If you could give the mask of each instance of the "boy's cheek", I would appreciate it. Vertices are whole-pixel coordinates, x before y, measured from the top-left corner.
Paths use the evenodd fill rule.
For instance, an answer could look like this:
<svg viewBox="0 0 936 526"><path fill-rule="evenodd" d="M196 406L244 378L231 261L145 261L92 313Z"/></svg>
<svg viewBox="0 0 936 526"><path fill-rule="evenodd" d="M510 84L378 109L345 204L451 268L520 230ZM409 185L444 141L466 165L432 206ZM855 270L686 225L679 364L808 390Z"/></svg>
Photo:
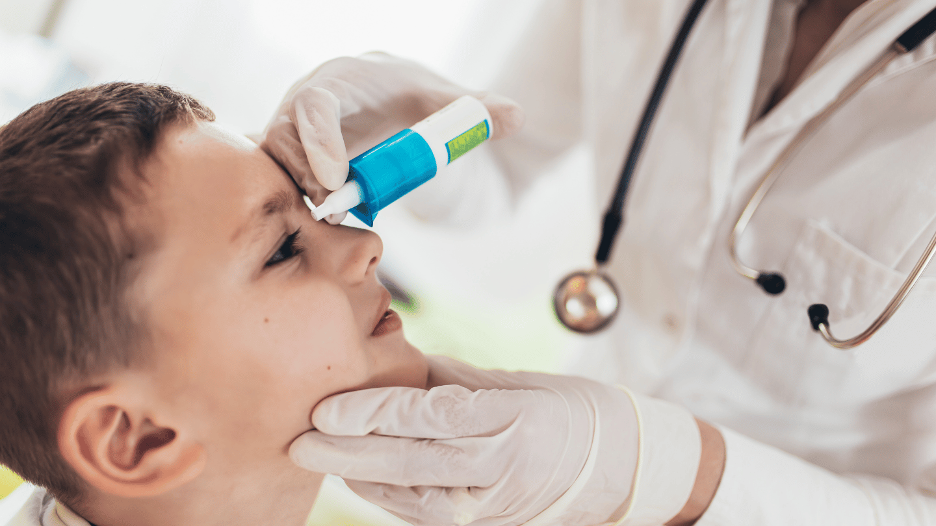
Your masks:
<svg viewBox="0 0 936 526"><path fill-rule="evenodd" d="M291 380L282 383L291 386L289 392L307 401L309 410L322 399L333 394L358 389L365 385L369 382L368 363L363 353L350 350L340 350L332 345L331 352L317 353L321 355L323 359L315 360L303 367L299 363L295 363L288 374Z"/></svg>

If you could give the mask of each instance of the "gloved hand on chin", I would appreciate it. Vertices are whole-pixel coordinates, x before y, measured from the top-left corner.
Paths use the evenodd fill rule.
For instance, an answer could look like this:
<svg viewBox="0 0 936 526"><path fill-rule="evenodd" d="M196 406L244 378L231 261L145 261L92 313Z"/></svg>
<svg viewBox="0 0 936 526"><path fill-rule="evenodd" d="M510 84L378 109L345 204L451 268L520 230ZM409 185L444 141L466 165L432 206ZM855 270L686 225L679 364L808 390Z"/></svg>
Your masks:
<svg viewBox="0 0 936 526"><path fill-rule="evenodd" d="M499 95L469 90L453 84L416 63L381 53L368 53L357 58L343 57L325 63L292 86L264 131L259 145L283 166L300 187L304 189L315 205L321 204L327 194L341 186L347 178L349 160L398 132L409 127L463 95L473 95L486 105L493 121L493 139L509 136L519 130L523 123L523 112L516 103ZM344 213L327 217L331 224L337 224L345 217Z"/></svg>
<svg viewBox="0 0 936 526"><path fill-rule="evenodd" d="M665 402L632 395L624 390L575 377L531 373L480 370L450 359L430 356L430 390L396 387L363 390L335 395L316 405L311 418L314 429L298 437L289 450L291 459L302 468L340 475L357 494L415 525L586 525L613 524L626 515L625 524L661 524L677 514L687 501L695 479L701 446L695 419L687 411ZM642 478L650 484L645 490Z"/></svg>

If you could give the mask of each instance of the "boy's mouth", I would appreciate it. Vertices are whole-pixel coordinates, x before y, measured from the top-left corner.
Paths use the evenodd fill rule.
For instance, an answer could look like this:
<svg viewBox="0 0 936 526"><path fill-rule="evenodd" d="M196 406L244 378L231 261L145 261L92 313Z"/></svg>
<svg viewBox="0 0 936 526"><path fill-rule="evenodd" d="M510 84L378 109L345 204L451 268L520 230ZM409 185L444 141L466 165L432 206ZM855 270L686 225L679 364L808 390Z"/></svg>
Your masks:
<svg viewBox="0 0 936 526"><path fill-rule="evenodd" d="M393 311L390 307L392 300L390 293L384 288L382 292L381 302L379 306L379 315L375 322L374 328L371 334L376 337L398 330L402 327L402 321L397 313Z"/></svg>
<svg viewBox="0 0 936 526"><path fill-rule="evenodd" d="M402 321L398 314L395 311L388 309L379 320L372 333L372 336L381 336L393 332L402 328Z"/></svg>

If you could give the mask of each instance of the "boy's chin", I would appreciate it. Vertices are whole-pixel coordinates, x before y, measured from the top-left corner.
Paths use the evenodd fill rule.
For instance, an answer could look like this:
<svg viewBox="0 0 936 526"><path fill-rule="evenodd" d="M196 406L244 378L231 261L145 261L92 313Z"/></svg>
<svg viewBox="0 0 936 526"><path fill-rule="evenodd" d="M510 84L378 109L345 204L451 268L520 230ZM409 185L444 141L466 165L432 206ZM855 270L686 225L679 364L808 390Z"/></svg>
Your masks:
<svg viewBox="0 0 936 526"><path fill-rule="evenodd" d="M428 364L425 357L417 348L406 342L407 350L410 358L389 370L381 373L371 380L369 387L409 387L422 389L426 389L428 382Z"/></svg>
<svg viewBox="0 0 936 526"><path fill-rule="evenodd" d="M429 373L428 362L424 354L407 341L406 345L411 349L414 354L413 370L411 376L412 384L406 386L422 389L427 389Z"/></svg>

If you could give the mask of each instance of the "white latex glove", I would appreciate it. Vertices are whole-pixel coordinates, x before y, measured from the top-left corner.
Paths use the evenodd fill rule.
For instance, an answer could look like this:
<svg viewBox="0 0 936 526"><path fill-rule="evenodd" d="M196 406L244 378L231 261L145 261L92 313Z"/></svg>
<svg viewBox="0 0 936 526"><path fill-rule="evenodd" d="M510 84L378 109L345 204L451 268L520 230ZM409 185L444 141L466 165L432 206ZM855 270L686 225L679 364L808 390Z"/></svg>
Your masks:
<svg viewBox="0 0 936 526"><path fill-rule="evenodd" d="M314 408L311 419L316 430L301 435L290 447L291 460L306 469L340 475L357 494L416 525L600 524L619 517L630 494L638 458L638 430L636 412L627 392L581 378L531 373L479 370L447 358L430 357L430 384L441 385L428 391L409 388L381 388L341 394L326 399Z"/></svg>
<svg viewBox="0 0 936 526"><path fill-rule="evenodd" d="M325 63L292 86L264 132L259 145L287 170L299 186L305 190L315 205L319 205L328 193L337 189L347 180L349 160L398 132L409 127L463 95L473 95L484 103L492 117L493 139L510 136L523 125L523 113L519 106L508 98L493 94L469 90L453 84L416 63L381 53L368 53L357 58L343 57ZM344 218L344 213L326 218L333 224Z"/></svg>

